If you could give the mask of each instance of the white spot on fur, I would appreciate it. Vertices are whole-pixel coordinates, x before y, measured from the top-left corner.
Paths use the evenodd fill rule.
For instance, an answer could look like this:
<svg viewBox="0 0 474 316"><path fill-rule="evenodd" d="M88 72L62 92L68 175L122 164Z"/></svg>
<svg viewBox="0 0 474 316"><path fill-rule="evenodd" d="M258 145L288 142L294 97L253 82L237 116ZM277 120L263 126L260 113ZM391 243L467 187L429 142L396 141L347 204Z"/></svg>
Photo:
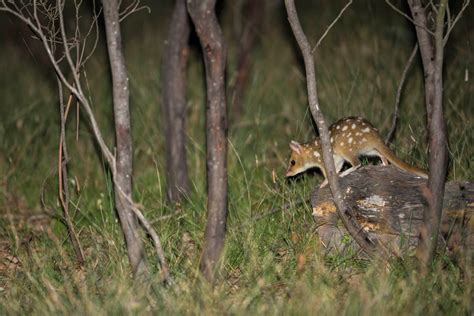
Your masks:
<svg viewBox="0 0 474 316"><path fill-rule="evenodd" d="M318 158L320 157L320 153L318 151L314 151L313 155Z"/></svg>
<svg viewBox="0 0 474 316"><path fill-rule="evenodd" d="M367 139L365 138L363 138L361 142L367 142Z"/></svg>
<svg viewBox="0 0 474 316"><path fill-rule="evenodd" d="M344 146L344 142L342 142L341 141L340 146Z"/></svg>
<svg viewBox="0 0 474 316"><path fill-rule="evenodd" d="M354 122L351 127L353 129L357 128L356 127L356 125Z"/></svg>
<svg viewBox="0 0 474 316"><path fill-rule="evenodd" d="M350 145L353 141L353 139L351 136L348 140L348 142Z"/></svg>
<svg viewBox="0 0 474 316"><path fill-rule="evenodd" d="M339 130L340 128L340 126L338 125L336 125L336 129Z"/></svg>
<svg viewBox="0 0 474 316"><path fill-rule="evenodd" d="M355 132L357 133L354 135L359 136L361 136L363 134L359 132Z"/></svg>
<svg viewBox="0 0 474 316"><path fill-rule="evenodd" d="M364 129L361 131L364 133L369 133L370 132L370 128L368 127Z"/></svg>
<svg viewBox="0 0 474 316"><path fill-rule="evenodd" d="M342 129L342 131L344 131L348 129L348 127L346 124Z"/></svg>

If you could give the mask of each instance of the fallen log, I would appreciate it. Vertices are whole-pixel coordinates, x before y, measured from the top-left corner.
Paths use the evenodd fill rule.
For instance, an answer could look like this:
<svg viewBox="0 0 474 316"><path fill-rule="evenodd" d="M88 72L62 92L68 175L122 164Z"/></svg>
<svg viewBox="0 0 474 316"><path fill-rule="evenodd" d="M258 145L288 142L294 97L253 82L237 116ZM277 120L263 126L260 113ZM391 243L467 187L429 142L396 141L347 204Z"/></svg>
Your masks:
<svg viewBox="0 0 474 316"><path fill-rule="evenodd" d="M349 206L353 209L360 224L369 234L370 238L377 238L386 249L391 253L401 257L413 255L418 241L419 231L423 218L423 211L426 206L426 200L423 193L426 186L426 180L401 170L393 166L377 166L369 165L361 168L339 179L344 198ZM471 264L474 245L474 183L454 181L446 183L441 232L438 242L438 252L451 257L457 260L462 258L467 259ZM338 219L330 190L327 186L313 191L311 195L311 202L313 209L313 216L317 226L316 230L319 236L322 246L326 249L326 253L343 252L359 253L361 251Z"/></svg>

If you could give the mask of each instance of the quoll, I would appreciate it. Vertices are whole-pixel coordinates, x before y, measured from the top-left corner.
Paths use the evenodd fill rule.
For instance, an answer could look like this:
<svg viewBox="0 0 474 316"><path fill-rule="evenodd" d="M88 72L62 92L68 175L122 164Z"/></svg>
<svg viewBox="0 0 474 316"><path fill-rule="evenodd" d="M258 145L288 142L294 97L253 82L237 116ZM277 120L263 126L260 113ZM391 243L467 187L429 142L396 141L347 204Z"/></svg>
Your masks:
<svg viewBox="0 0 474 316"><path fill-rule="evenodd" d="M344 176L362 166L358 156L378 156L382 161L383 165L390 163L403 170L424 178L428 177L427 172L419 168L410 165L399 159L390 148L385 145L377 129L368 121L360 117L348 117L340 120L330 126L329 130L336 172L339 173L342 168L345 160L352 166L339 175ZM292 140L289 145L292 150L286 177L292 177L309 169L317 167L321 170L324 176L325 180L321 186L327 185L327 176L322 157L321 141L317 137L314 141L302 144Z"/></svg>

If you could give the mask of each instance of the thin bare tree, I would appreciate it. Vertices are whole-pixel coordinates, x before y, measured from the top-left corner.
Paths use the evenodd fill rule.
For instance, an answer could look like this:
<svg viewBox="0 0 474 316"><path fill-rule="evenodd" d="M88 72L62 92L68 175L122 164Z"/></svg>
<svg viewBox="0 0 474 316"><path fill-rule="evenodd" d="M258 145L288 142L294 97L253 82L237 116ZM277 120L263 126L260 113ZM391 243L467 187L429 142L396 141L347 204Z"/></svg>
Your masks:
<svg viewBox="0 0 474 316"><path fill-rule="evenodd" d="M415 45L411 53L409 58L404 67L400 81L398 86L394 105L394 109L392 115L392 122L391 127L385 138L385 144L388 146L394 136L397 126L399 116L399 112L401 97L405 82L407 78L408 73L412 65L416 55L418 51L418 44Z"/></svg>
<svg viewBox="0 0 474 316"><path fill-rule="evenodd" d="M435 255L442 212L442 206L447 170L448 159L446 129L443 111L443 78L442 74L443 68L443 32L447 0L441 0L438 10L433 38L429 31L428 16L420 0L409 0L408 3L414 20L416 32L425 74L425 103L427 116L429 139L429 176L427 188L424 192L428 205L423 214L424 219L420 231L420 238L417 250L418 255L425 267L430 265Z"/></svg>
<svg viewBox="0 0 474 316"><path fill-rule="evenodd" d="M113 79L114 109L117 149L116 153L112 153L104 139L92 109L91 101L84 91L80 75L84 71L84 65L91 56L97 43L92 45L92 49L88 52L85 40L87 36L81 37L77 31L69 38L67 34L63 13L65 9L66 1L62 0L57 0L55 4L33 1L27 2L20 2L0 0L0 10L11 14L27 25L42 44L53 68L62 85L78 100L89 122L95 139L102 155L110 169L114 183L116 208L120 219L127 244L127 249L133 272L135 277L144 276L148 271L142 242L137 229L137 218L150 235L152 239L161 269L163 280L169 281L169 271L160 241L156 233L132 199L131 190L132 163L131 154L128 80L122 53L119 22L134 11L141 10L138 0L119 14L119 6L117 0L104 0L104 18L106 25L107 41ZM76 7L81 5L82 1L75 1L76 15L79 11ZM51 28L52 23L60 28L55 32Z"/></svg>
<svg viewBox="0 0 474 316"><path fill-rule="evenodd" d="M134 274L139 275L145 274L147 269L146 264L143 244L141 239L137 232L138 224L137 218L131 208L132 194L132 166L133 156L131 132L130 107L129 100L130 96L127 71L123 54L119 16L119 5L118 0L102 0L108 53L112 78L112 84L116 142L115 165L116 173L114 179L116 206L128 248L128 253Z"/></svg>
<svg viewBox="0 0 474 316"><path fill-rule="evenodd" d="M165 42L165 50L164 57L162 61L162 93L164 124L166 169L167 191L168 198L173 202L179 201L189 190L189 180L186 149L186 130L185 126L186 116L186 82L187 64L189 51L188 42L190 31L189 19L186 4L186 0L176 0L172 18L167 38Z"/></svg>
<svg viewBox="0 0 474 316"><path fill-rule="evenodd" d="M206 128L207 192L208 196L207 207L208 217L205 231L204 244L200 265L200 269L206 279L212 283L215 276L216 264L220 257L224 244L226 229L228 188L227 177L227 126L225 82L226 48L222 32L215 13L215 0L187 0L188 10L199 38L204 59L206 76Z"/></svg>
<svg viewBox="0 0 474 316"><path fill-rule="evenodd" d="M239 46L237 56L237 67L235 71L235 80L230 90L230 110L232 111L231 120L231 126L233 121L238 121L244 112L244 108L243 104L245 92L252 69L252 53L263 25L265 6L265 1L261 0L246 0L242 8L241 19L243 23L243 27L239 39Z"/></svg>
<svg viewBox="0 0 474 316"><path fill-rule="evenodd" d="M388 0L386 0L387 5L413 23L415 29L424 72L425 105L427 117L427 123L429 139L429 179L424 193L428 205L424 213L424 220L420 230L420 239L416 254L423 264L423 268L425 272L435 257L442 214L442 204L448 164L447 139L446 125L443 110L443 75L444 47L454 27L471 1L464 0L458 13L452 16L447 0L433 1L428 2L424 6L421 0L407 0L411 14L411 18Z"/></svg>
<svg viewBox="0 0 474 316"><path fill-rule="evenodd" d="M315 73L314 58L311 47L303 30L299 21L295 5L293 0L285 0L285 4L289 22L304 59L307 83L308 100L310 109L317 126L321 140L322 146L323 159L327 173L328 180L330 187L338 213L345 227L354 239L365 252L371 256L376 257L385 253L385 249L381 246L377 240L369 238L368 234L362 229L355 216L353 210L349 208L340 189L336 173L330 141L328 128L323 115L321 111L317 91L317 85Z"/></svg>

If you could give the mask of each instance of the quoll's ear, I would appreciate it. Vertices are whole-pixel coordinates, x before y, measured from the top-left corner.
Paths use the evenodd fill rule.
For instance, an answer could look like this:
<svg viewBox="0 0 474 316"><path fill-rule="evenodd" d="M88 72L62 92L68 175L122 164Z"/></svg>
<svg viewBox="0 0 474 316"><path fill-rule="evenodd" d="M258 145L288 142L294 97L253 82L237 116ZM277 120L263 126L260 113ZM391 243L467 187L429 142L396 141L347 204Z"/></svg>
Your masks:
<svg viewBox="0 0 474 316"><path fill-rule="evenodd" d="M301 145L297 142L292 140L289 145L289 146L291 149L293 151L299 154L303 153L302 152L302 148L303 149Z"/></svg>

